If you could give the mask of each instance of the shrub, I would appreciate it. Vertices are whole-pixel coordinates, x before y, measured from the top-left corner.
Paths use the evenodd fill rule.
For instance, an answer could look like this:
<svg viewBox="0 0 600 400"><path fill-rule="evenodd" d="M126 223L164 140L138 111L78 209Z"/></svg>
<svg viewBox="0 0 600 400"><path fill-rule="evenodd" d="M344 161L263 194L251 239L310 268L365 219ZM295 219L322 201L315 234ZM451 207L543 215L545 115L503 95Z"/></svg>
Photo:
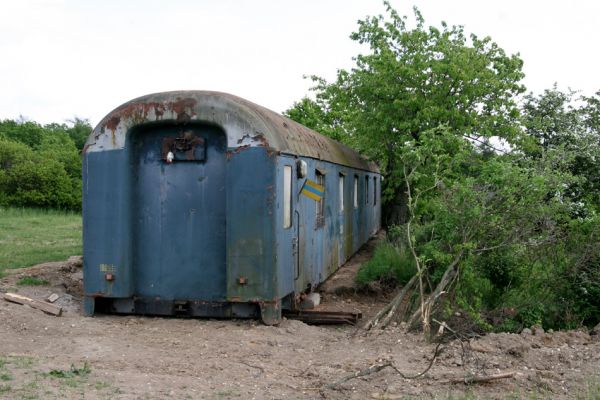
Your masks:
<svg viewBox="0 0 600 400"><path fill-rule="evenodd" d="M81 206L81 195L79 181L71 178L65 170L64 164L52 158L49 153L35 153L25 145L9 141L0 140L0 205L7 206L70 209L79 210Z"/></svg>
<svg viewBox="0 0 600 400"><path fill-rule="evenodd" d="M414 276L416 269L412 256L405 251L400 249L389 242L385 242L376 247L373 257L367 263L363 264L356 276L356 281L362 286L374 281L378 281L388 285L404 284Z"/></svg>

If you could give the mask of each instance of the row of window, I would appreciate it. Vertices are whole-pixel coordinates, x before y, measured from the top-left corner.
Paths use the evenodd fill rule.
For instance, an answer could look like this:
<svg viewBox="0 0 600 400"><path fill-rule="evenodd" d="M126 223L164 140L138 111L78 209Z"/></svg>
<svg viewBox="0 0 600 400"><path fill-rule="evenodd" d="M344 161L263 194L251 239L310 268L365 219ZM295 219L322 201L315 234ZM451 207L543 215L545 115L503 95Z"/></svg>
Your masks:
<svg viewBox="0 0 600 400"><path fill-rule="evenodd" d="M283 228L289 228L292 224L292 167L288 165L284 165L283 184ZM364 188L365 192L365 204L369 204L370 197L370 193L372 193L373 207L377 205L377 177L373 177L372 192L369 188L370 177L364 176L365 182ZM324 225L325 218L324 213L324 205L325 199L323 195L320 200L316 201L316 223L317 227ZM339 211L343 212L345 207L344 194L345 181L346 175L340 172L339 177L339 185L338 189L339 197ZM353 200L353 205L356 210L359 205L359 179L358 175L354 175ZM325 187L325 174L315 169L316 183Z"/></svg>
<svg viewBox="0 0 600 400"><path fill-rule="evenodd" d="M339 175L339 193L343 195L339 195L339 209L341 213L344 209L344 196L343 198L344 189L345 175L341 173ZM358 208L359 203L358 198L358 186L359 178L356 174L354 177L353 200L353 204L354 208ZM365 175L365 204L369 204L370 195L369 186L369 177ZM377 203L377 177L373 177L373 188L372 193L373 203L374 207Z"/></svg>

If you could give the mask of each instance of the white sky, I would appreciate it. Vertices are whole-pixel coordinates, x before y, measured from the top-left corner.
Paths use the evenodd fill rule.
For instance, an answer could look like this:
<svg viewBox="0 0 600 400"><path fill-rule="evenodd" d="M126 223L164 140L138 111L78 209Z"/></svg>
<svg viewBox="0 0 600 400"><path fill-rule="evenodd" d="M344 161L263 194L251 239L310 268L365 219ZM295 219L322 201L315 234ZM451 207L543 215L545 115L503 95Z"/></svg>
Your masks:
<svg viewBox="0 0 600 400"><path fill-rule="evenodd" d="M0 0L0 119L22 116L42 123L61 122L74 117L89 118L93 125L116 106L135 97L159 91L186 89L218 90L235 94L279 112L283 111L307 93L311 83L302 76L316 74L332 80L338 68L349 68L360 47L347 37L356 28L358 19L384 12L382 1L378 0L119 0ZM600 89L600 1L594 0L412 0L391 0L392 5L402 14L412 15L412 5L419 7L427 23L439 26L440 21L464 25L466 30L482 37L488 35L509 53L520 53L525 62L525 84L529 90L537 93L557 82L562 90L570 87L589 95Z"/></svg>

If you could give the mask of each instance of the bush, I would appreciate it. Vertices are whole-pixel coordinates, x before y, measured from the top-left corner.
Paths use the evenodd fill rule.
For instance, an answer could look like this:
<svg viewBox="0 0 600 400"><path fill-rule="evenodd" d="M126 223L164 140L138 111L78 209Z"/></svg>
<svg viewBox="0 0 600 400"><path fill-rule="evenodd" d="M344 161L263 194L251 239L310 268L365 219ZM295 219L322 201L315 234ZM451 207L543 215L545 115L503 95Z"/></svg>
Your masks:
<svg viewBox="0 0 600 400"><path fill-rule="evenodd" d="M36 153L26 145L6 140L0 140L0 205L7 206L52 208L81 210L81 201L80 180L69 175L65 169L65 165L53 158L51 153L47 152Z"/></svg>
<svg viewBox="0 0 600 400"><path fill-rule="evenodd" d="M376 247L373 257L368 262L362 265L356 276L356 282L361 285L367 285L369 282L378 281L387 285L391 285L404 284L409 281L416 272L416 267L411 255L388 242L384 242Z"/></svg>

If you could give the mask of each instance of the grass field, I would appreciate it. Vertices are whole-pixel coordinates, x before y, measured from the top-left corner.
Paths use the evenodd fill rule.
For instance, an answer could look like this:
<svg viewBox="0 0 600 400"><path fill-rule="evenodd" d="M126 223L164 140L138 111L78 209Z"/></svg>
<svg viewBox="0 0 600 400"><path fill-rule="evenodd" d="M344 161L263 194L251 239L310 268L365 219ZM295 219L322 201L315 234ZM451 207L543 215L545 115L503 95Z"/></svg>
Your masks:
<svg viewBox="0 0 600 400"><path fill-rule="evenodd" d="M82 255L82 223L81 214L72 212L50 210L30 209L0 208L0 276L7 269L25 267L44 262L66 260L70 255Z"/></svg>

